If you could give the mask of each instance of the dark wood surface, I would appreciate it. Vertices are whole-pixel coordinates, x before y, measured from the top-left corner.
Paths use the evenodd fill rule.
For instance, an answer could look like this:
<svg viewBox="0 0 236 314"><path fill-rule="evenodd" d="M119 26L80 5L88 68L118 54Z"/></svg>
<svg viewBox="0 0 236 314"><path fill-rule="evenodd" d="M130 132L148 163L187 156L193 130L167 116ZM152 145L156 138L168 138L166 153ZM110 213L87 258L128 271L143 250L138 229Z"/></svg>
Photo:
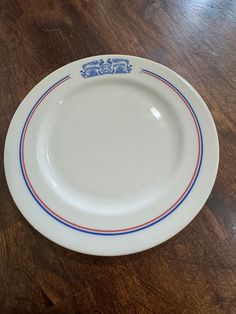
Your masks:
<svg viewBox="0 0 236 314"><path fill-rule="evenodd" d="M125 1L107 0L97 1L75 0L55 1L1 0L0 5L0 273L0 313L162 313L236 313L236 92L236 0L169 0L157 1L151 0ZM215 186L204 208L189 226L169 241L148 251L124 257L93 257L69 251L49 241L34 230L21 215L10 196L4 176L3 161L3 151L6 132L14 112L23 98L37 82L54 70L67 63L87 56L107 53L118 53L136 55L148 58L170 67L188 80L200 93L208 105L217 125L221 149L220 166Z"/></svg>

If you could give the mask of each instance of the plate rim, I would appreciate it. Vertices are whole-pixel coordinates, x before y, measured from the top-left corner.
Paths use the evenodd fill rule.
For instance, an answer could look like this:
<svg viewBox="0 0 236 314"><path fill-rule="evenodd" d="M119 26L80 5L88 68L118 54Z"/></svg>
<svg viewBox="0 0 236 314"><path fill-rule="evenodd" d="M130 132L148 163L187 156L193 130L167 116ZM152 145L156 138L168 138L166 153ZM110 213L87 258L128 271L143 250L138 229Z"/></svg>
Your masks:
<svg viewBox="0 0 236 314"><path fill-rule="evenodd" d="M105 55L101 55L93 56L77 60L67 64L53 72L48 75L32 88L31 90L21 102L14 114L9 126L6 138L4 150L4 166L5 174L7 182L11 195L17 206L20 211L23 215L34 228L42 234L58 244L73 250L73 249L73 247L64 246L63 244L58 242L46 235L42 232L32 223L27 215L24 215L24 210L19 202L17 202L14 191L14 183L12 184L9 173L9 164L8 155L6 147L9 140L9 135L11 131L12 133L11 127L12 129L13 120L17 118L18 111L25 100L29 95L39 87L40 83L50 80L53 75L55 76L58 72L60 72L69 66L72 66L78 63L82 63L95 58L121 57L125 58L138 59L141 61L144 61L152 65L158 66L166 70L173 75L178 77L191 91L199 99L199 103L205 108L203 108L207 117L210 122L212 130L214 134L215 146L216 151L215 160L215 170L212 177L211 182L208 187L209 191L208 195L202 205L197 211L195 215L192 215L191 220L180 229L176 232L175 232L165 240L153 245L149 246L147 245L146 249L152 247L161 243L165 241L176 234L190 222L197 214L209 196L214 184L216 177L218 169L219 161L219 142L218 138L217 131L214 121L210 112L206 104L198 93L187 81L174 71L165 66L154 61L148 59L135 56L128 55L112 54L107 54ZM132 250L127 249L125 253L120 254L115 252L106 254L106 251L102 252L105 254L101 254L95 252L91 254L88 250L83 253L98 255L120 255L134 253ZM137 250L134 252L145 250L143 249ZM75 249L74 250L81 252L81 250ZM122 236L126 236L123 233Z"/></svg>

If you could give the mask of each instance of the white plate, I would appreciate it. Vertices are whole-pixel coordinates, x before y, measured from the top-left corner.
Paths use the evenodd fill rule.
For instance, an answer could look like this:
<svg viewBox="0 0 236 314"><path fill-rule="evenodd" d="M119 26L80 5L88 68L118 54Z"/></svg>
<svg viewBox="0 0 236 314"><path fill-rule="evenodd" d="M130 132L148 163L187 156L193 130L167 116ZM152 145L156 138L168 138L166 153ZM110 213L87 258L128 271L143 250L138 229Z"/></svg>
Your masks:
<svg viewBox="0 0 236 314"><path fill-rule="evenodd" d="M212 117L205 103L196 91L180 76L164 66L142 58L120 55L106 55L87 58L69 64L52 73L35 86L22 102L14 115L8 131L5 147L5 172L10 191L19 209L32 226L49 239L67 248L80 252L97 255L119 255L133 253L150 248L170 238L182 229L194 218L206 201L214 184L218 166L219 152L217 133Z"/></svg>

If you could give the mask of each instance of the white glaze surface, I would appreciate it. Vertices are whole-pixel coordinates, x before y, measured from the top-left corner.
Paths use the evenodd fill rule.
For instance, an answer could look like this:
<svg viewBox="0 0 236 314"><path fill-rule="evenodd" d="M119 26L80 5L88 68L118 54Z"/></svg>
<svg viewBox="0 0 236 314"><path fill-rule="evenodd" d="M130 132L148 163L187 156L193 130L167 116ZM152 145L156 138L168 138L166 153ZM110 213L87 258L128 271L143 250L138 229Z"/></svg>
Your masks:
<svg viewBox="0 0 236 314"><path fill-rule="evenodd" d="M146 249L162 242L175 234L191 221L206 201L214 182L218 165L218 140L213 120L204 102L192 87L177 74L163 66L141 58L126 56L118 56L128 59L133 66L132 72L124 74L113 74L86 78L80 77L80 70L83 63L99 58L106 59L110 56L97 56L74 62L52 73L35 87L25 98L16 112L9 129L5 149L5 171L11 193L20 210L29 222L40 232L57 243L74 250L85 253L101 255L114 255L127 254ZM19 159L19 145L22 128L29 112L39 97L57 81L69 74L72 77L50 92L34 113L28 125L24 143L24 159L26 171L31 184L44 204L65 220L90 229L109 230L122 230L143 224L162 214L178 200L185 190L193 176L198 158L198 139L196 126L190 110L186 106L180 96L163 82L141 72L143 67L159 75L175 86L189 101L198 119L203 134L203 157L201 167L194 186L178 208L164 219L152 226L132 233L113 236L107 235L88 234L72 229L49 216L39 205L31 195L22 176Z"/></svg>

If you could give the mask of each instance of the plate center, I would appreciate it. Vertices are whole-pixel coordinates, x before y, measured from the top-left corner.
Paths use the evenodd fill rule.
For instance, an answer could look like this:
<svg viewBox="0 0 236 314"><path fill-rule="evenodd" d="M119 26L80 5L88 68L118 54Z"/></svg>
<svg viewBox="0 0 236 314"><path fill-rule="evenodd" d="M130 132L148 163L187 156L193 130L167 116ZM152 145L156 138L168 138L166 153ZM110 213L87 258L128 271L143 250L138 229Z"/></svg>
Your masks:
<svg viewBox="0 0 236 314"><path fill-rule="evenodd" d="M174 110L162 96L154 90L138 82L126 81L119 79L105 80L95 80L75 89L58 104L58 111L48 118L44 126L47 131L46 149L47 155L45 159L47 169L56 189L72 201L86 199L90 202L106 202L110 209L109 201L115 203L134 201L151 193L156 197L166 190L171 178L178 166L180 158L182 141L180 124Z"/></svg>

